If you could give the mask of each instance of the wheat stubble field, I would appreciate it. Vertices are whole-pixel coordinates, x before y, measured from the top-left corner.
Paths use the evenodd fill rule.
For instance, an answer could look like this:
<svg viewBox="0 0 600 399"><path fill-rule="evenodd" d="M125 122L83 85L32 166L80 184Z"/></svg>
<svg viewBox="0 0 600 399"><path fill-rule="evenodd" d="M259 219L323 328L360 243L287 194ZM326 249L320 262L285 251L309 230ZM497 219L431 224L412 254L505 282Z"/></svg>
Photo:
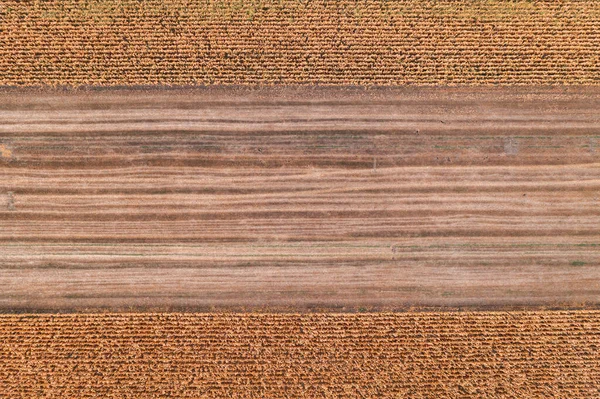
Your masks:
<svg viewBox="0 0 600 399"><path fill-rule="evenodd" d="M599 312L581 311L567 312L546 312L478 313L419 313L355 315L347 314L260 314L146 314L4 316L0 333L0 356L6 361L0 364L0 390L5 398L44 398L222 398L302 397L313 398L474 398L594 398L599 396L600 360Z"/></svg>
<svg viewBox="0 0 600 399"><path fill-rule="evenodd" d="M600 99L600 2L557 0L237 1L131 0L0 1L0 398L600 398Z"/></svg>
<svg viewBox="0 0 600 399"><path fill-rule="evenodd" d="M120 0L56 0L34 1L0 0L0 85L19 86L44 85L230 85L234 84L391 85L480 85L573 84L598 85L600 81L600 28L600 4L596 1L562 0L555 1L509 0L305 0L291 1L269 0Z"/></svg>

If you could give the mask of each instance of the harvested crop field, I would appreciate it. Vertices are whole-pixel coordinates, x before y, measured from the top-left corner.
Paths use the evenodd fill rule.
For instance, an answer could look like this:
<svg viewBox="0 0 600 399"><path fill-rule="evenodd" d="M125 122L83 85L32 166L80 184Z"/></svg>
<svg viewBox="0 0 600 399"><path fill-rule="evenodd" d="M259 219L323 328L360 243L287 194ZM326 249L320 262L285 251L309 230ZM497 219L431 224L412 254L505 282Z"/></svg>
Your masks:
<svg viewBox="0 0 600 399"><path fill-rule="evenodd" d="M32 1L0 0L0 398L550 398L596 399L600 397L600 83L600 1L462 0L296 0L65 0Z"/></svg>
<svg viewBox="0 0 600 399"><path fill-rule="evenodd" d="M176 85L239 84L402 85L466 84L471 85L575 84L596 85L600 84L600 2L567 0L553 1L505 0L479 1L446 0L362 1L347 0L295 1L235 0L229 1L148 0L37 1L0 0L0 85L14 86L47 85Z"/></svg>
<svg viewBox="0 0 600 399"><path fill-rule="evenodd" d="M0 396L13 399L38 397L51 398L283 398L396 398L400 397L421 398L596 398L600 396L600 313L590 311L548 312L441 313L342 315L338 314L288 315L157 314L29 315L0 316Z"/></svg>
<svg viewBox="0 0 600 399"><path fill-rule="evenodd" d="M412 307L597 306L600 296L600 126L598 90L593 88L547 89L529 88L515 89L213 89L161 91L95 91L69 92L7 91L0 98L0 205L0 307L6 311L113 309L288 309L391 310Z"/></svg>

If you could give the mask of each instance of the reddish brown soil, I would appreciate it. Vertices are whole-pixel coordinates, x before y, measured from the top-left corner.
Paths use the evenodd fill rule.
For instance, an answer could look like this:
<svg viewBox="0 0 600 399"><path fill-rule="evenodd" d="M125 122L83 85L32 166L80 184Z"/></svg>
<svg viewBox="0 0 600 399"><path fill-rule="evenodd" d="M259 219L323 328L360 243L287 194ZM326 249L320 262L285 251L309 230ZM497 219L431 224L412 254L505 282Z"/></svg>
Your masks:
<svg viewBox="0 0 600 399"><path fill-rule="evenodd" d="M99 308L277 308L396 309L411 306L584 306L600 302L600 88L522 88L504 89L332 89L306 88L97 91L64 92L4 91L0 95L0 307L4 310L45 310Z"/></svg>

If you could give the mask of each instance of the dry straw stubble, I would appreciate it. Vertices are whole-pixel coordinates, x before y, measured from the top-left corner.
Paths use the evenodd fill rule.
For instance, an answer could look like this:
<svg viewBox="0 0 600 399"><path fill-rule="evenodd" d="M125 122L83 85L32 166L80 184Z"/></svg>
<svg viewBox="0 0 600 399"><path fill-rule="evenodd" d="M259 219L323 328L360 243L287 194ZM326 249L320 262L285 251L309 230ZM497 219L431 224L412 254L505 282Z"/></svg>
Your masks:
<svg viewBox="0 0 600 399"><path fill-rule="evenodd" d="M195 2L183 0L151 1L82 0L27 2L1 0L0 5L0 85L101 85L276 84L396 85L401 84L600 84L600 24L600 3L592 1L420 1L264 1L209 1Z"/></svg>
<svg viewBox="0 0 600 399"><path fill-rule="evenodd" d="M445 397L533 398L550 397L592 398L600 396L600 319L597 311L567 312L371 314L361 315L318 314L314 315L194 315L188 314L22 315L0 316L0 395L12 398L33 398L43 393L44 398L76 397L81 398L216 398L264 398L403 397L422 398Z"/></svg>

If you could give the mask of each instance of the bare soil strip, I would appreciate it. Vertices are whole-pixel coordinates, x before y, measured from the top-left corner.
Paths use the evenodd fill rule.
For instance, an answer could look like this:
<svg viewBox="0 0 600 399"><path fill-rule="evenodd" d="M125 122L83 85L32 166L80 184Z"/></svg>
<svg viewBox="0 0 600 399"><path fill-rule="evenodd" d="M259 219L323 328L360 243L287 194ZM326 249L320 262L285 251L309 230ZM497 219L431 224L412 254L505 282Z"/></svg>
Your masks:
<svg viewBox="0 0 600 399"><path fill-rule="evenodd" d="M533 88L517 89L334 89L302 88L63 92L5 91L0 94L0 302L2 311L80 309L170 309L255 308L398 309L413 306L590 306L600 303L600 91L596 89Z"/></svg>
<svg viewBox="0 0 600 399"><path fill-rule="evenodd" d="M15 399L76 397L81 398L315 398L457 398L468 397L491 398L596 398L600 396L600 316L597 311L547 312L440 313L340 315L336 314L300 315L148 314L44 315L0 316L0 396Z"/></svg>

